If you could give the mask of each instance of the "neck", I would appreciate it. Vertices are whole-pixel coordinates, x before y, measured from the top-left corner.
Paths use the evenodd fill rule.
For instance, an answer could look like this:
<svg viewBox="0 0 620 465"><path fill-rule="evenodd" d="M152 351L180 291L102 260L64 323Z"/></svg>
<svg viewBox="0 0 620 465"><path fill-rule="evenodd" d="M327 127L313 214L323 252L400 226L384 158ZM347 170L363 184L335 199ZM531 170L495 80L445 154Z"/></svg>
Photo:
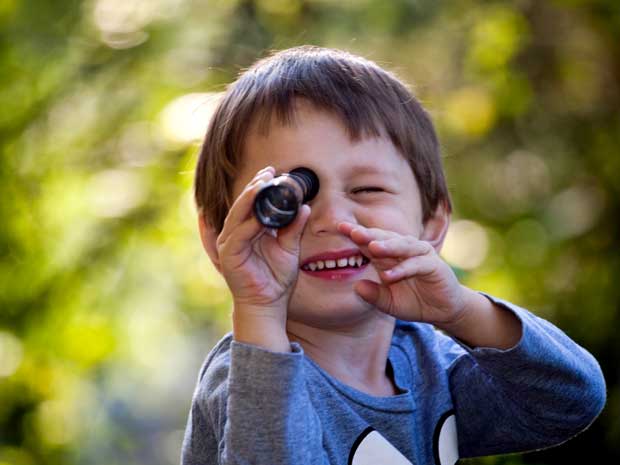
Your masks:
<svg viewBox="0 0 620 465"><path fill-rule="evenodd" d="M324 328L292 320L287 321L287 333L290 341L298 342L303 348L305 353L323 369L332 376L345 384L367 393L382 396L392 395L396 393L396 389L386 373L388 355L395 323L394 318L377 311L373 313L373 317L367 321L357 323L353 326L336 328Z"/></svg>

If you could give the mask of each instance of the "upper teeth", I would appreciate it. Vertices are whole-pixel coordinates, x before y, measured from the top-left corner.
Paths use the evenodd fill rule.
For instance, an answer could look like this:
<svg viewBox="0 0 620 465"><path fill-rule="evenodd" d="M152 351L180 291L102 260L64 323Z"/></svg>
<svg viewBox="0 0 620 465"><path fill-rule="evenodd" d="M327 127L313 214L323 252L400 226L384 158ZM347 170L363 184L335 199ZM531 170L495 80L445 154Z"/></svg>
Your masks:
<svg viewBox="0 0 620 465"><path fill-rule="evenodd" d="M332 259L328 260L320 260L312 262L305 264L302 268L308 270L314 271L317 269L321 270L325 268L331 268L351 266L355 266L360 267L364 261L363 257L361 255L357 255L346 258L341 258L336 260Z"/></svg>

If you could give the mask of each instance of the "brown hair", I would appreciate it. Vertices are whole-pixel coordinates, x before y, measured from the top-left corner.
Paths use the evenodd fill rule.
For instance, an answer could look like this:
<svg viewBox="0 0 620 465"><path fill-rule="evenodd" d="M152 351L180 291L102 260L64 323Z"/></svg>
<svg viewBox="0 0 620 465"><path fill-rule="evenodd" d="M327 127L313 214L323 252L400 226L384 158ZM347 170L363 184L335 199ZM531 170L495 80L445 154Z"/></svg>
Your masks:
<svg viewBox="0 0 620 465"><path fill-rule="evenodd" d="M209 124L196 168L195 179L195 199L199 212L220 233L232 202L232 188L244 148L243 143L250 125L257 121L262 132L268 131L269 120L274 114L281 123L290 124L294 119L295 99L304 98L319 109L331 112L341 118L352 140L357 141L363 136L379 136L387 134L395 146L409 162L421 191L423 221L428 220L441 203L450 213L451 203L442 168L439 145L431 119L419 102L397 77L371 61L344 51L311 46L301 46L277 52L256 62L228 87Z"/></svg>

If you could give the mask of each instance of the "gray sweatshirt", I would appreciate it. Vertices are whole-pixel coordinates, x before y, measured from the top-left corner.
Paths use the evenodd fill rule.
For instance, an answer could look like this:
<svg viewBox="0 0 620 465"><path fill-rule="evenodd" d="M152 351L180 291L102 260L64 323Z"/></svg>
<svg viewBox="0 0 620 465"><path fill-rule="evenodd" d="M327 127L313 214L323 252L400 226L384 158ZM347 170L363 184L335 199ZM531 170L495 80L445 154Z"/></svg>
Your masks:
<svg viewBox="0 0 620 465"><path fill-rule="evenodd" d="M291 343L292 353L278 353L234 341L230 332L212 349L200 371L189 414L181 455L181 465L217 464L224 465L260 464L269 465L366 465L453 464L460 458L535 450L560 444L587 428L602 410L606 399L605 381L596 360L554 325L513 304L485 294L487 298L513 312L522 321L523 335L517 345L507 350L488 348L472 348L424 323L396 321L386 368L391 371L400 394L389 397L374 397L344 384L331 376L306 355L299 344Z"/></svg>

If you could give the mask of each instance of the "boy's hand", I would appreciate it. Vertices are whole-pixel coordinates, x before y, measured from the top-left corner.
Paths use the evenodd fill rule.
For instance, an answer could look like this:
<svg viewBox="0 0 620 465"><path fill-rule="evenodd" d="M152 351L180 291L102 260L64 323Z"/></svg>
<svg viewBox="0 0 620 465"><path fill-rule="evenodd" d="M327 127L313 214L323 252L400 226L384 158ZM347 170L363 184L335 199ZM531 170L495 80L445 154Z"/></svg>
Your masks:
<svg viewBox="0 0 620 465"><path fill-rule="evenodd" d="M310 212L309 205L303 205L293 223L275 233L259 223L253 213L253 203L256 195L264 183L272 179L275 172L274 167L266 167L258 172L239 195L233 204L225 220L223 228L216 241L216 245L222 273L232 293L235 311L235 318L246 321L271 320L285 325L287 305L299 272L300 237Z"/></svg>
<svg viewBox="0 0 620 465"><path fill-rule="evenodd" d="M361 280L354 284L354 290L365 300L384 312L402 320L425 322L437 325L447 325L460 320L464 315L466 303L466 295L450 266L439 257L430 243L408 236L376 228L367 228L352 223L340 222L337 229L352 239L370 260L379 274L382 284L367 280Z"/></svg>

